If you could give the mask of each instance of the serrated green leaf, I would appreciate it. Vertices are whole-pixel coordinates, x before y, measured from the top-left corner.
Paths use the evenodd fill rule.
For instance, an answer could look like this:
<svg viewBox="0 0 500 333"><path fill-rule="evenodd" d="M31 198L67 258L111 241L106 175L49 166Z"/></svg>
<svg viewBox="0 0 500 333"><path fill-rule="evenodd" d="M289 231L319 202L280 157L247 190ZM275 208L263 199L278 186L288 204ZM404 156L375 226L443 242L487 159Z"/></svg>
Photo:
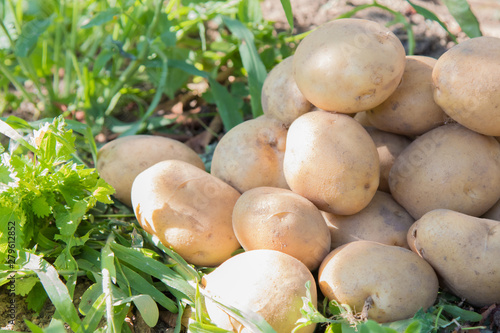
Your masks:
<svg viewBox="0 0 500 333"><path fill-rule="evenodd" d="M451 14L459 24L463 32L464 32L471 38L482 36L478 20L474 14L471 10L467 0L443 0L443 2L446 6Z"/></svg>
<svg viewBox="0 0 500 333"><path fill-rule="evenodd" d="M84 201L79 201L74 204L73 207L65 207L61 205L57 206L54 212L56 225L60 231L61 235L68 236L74 235L81 220L85 214L87 210L87 203Z"/></svg>
<svg viewBox="0 0 500 333"><path fill-rule="evenodd" d="M21 296L25 296L32 290L35 285L40 280L36 277L24 277L16 279L16 293Z"/></svg>
<svg viewBox="0 0 500 333"><path fill-rule="evenodd" d="M37 313L39 313L42 309L48 297L47 293L46 293L42 284L40 283L36 283L30 291L26 299L26 301L28 309L35 311Z"/></svg>
<svg viewBox="0 0 500 333"><path fill-rule="evenodd" d="M50 215L52 211L51 207L47 202L46 198L43 196L38 196L33 199L31 205L33 212L37 217L42 218Z"/></svg>
<svg viewBox="0 0 500 333"><path fill-rule="evenodd" d="M95 26L99 26L104 24L110 21L116 17L114 16L120 15L121 11L118 7L113 7L106 10L100 12L95 15L89 22L82 26L80 27L83 29L87 29Z"/></svg>
<svg viewBox="0 0 500 333"><path fill-rule="evenodd" d="M35 47L41 34L45 32L45 31L52 23L54 15L52 17L45 19L37 19L27 22L22 28L21 33L15 44L14 54L19 57L28 57Z"/></svg>
<svg viewBox="0 0 500 333"><path fill-rule="evenodd" d="M93 197L100 202L108 204L112 204L113 200L111 199L111 195L115 194L115 189L110 185L103 179L99 177L97 184L92 193Z"/></svg>

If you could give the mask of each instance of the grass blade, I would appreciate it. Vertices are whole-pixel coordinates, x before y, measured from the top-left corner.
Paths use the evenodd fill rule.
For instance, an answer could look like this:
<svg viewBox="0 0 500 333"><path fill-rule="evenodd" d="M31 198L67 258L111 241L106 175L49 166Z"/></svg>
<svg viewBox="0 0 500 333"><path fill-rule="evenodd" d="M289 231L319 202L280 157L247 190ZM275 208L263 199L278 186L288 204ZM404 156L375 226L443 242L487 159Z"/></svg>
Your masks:
<svg viewBox="0 0 500 333"><path fill-rule="evenodd" d="M91 332L95 332L105 312L105 296L102 292L94 302L91 306L89 311L87 312L80 328L76 333Z"/></svg>
<svg viewBox="0 0 500 333"><path fill-rule="evenodd" d="M92 28L90 27L98 26L102 25L112 20L115 16L119 15L121 12L120 8L113 7L106 10L100 12L96 15L86 24L80 27L83 29Z"/></svg>
<svg viewBox="0 0 500 333"><path fill-rule="evenodd" d="M133 302L136 307L139 311L144 321L149 327L153 327L157 324L159 317L159 311L156 303L151 296L142 294L140 295L135 295L118 301L113 304L115 305L119 305L127 303Z"/></svg>
<svg viewBox="0 0 500 333"><path fill-rule="evenodd" d="M289 25L291 30L293 30L294 26L294 24L292 8L290 1L291 0L281 0L281 3L285 13L287 21Z"/></svg>
<svg viewBox="0 0 500 333"><path fill-rule="evenodd" d="M467 0L443 0L443 2L447 7L452 16L453 16L460 26L463 32L464 32L471 38L482 36L478 20L474 14L471 10Z"/></svg>
<svg viewBox="0 0 500 333"><path fill-rule="evenodd" d="M416 12L424 17L424 18L432 20L438 23L447 33L452 40L456 43L457 43L456 37L449 31L445 23L440 20L435 14L427 9L416 4L415 4L409 0L406 1L414 8Z"/></svg>
<svg viewBox="0 0 500 333"><path fill-rule="evenodd" d="M215 79L209 78L209 82L212 89L212 93L219 113L225 129L227 131L244 121L243 120L243 116L239 111L233 97L224 86L217 82Z"/></svg>
<svg viewBox="0 0 500 333"><path fill-rule="evenodd" d="M30 21L26 23L22 30L20 35L15 45L14 54L18 57L26 57L30 55L37 43L40 36L51 24L53 20L53 16L46 19L37 19Z"/></svg>

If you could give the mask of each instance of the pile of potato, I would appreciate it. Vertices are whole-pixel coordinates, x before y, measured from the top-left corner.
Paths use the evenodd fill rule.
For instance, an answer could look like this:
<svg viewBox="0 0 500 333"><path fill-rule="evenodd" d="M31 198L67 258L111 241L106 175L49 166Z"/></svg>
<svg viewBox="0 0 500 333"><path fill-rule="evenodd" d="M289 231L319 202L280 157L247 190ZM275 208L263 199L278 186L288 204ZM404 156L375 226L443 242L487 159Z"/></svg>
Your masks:
<svg viewBox="0 0 500 333"><path fill-rule="evenodd" d="M239 332L250 331L219 306L217 302L236 307L251 316L259 313L277 332L290 332L299 318L308 280L313 302L318 301L317 287L324 297L345 304L369 318L383 323L412 317L421 308L426 309L436 301L439 287L446 289L473 305L480 307L500 302L500 102L500 39L491 37L474 38L456 45L438 59L420 56L406 56L402 44L391 31L374 22L360 19L339 19L326 24L309 34L299 45L294 55L284 60L269 73L262 90L263 116L243 122L225 134L215 149L210 172L205 171L200 159L186 146L170 139L143 135L116 139L101 148L97 167L103 178L117 189L116 198L132 207L141 226L194 265L217 267L201 281L207 295L207 310L215 324L226 329ZM315 325L302 328L299 332L313 332ZM233 255L241 247L245 252Z"/></svg>

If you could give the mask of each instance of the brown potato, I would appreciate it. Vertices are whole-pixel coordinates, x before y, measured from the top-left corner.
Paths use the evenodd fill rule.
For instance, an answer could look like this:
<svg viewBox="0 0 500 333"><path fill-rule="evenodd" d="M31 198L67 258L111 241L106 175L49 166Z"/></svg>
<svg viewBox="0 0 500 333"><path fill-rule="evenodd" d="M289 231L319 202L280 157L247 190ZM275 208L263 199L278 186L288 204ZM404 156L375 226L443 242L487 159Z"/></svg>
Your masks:
<svg viewBox="0 0 500 333"><path fill-rule="evenodd" d="M224 262L212 272L202 278L202 282L209 297L205 297L207 311L211 319L218 327L235 332L248 333L256 331L246 327L240 322L222 309L211 300L211 298L226 305L230 305L245 313L245 318L250 318L256 314L268 322L277 333L290 333L296 326L296 321L303 316L300 311L303 305L302 297L306 297L306 283L310 282L311 302L316 305L317 300L316 283L311 273L303 263L289 255L278 251L264 249L248 251L237 255ZM311 324L295 332L302 333L312 333L317 325Z"/></svg>
<svg viewBox="0 0 500 333"><path fill-rule="evenodd" d="M306 99L316 106L324 110L345 113L353 113L370 109L381 103L391 95L399 84L405 67L405 51L401 42L390 30L374 21L350 18L332 20L314 30L301 41L296 50L293 63L295 81Z"/></svg>
<svg viewBox="0 0 500 333"><path fill-rule="evenodd" d="M414 140L396 159L389 175L389 183L391 192L396 201L401 205L416 219L433 209L444 208L458 211L469 215L480 216L493 206L500 198L500 144L494 138L476 133L456 123L441 126L426 133Z"/></svg>
<svg viewBox="0 0 500 333"><path fill-rule="evenodd" d="M224 135L217 145L213 155L211 167L211 174L221 179L242 193L252 188L264 186L284 188L288 188L283 172L283 161L286 145L287 130L280 121L264 116L245 121L233 128Z"/></svg>
<svg viewBox="0 0 500 333"><path fill-rule="evenodd" d="M324 218L331 233L331 249L334 249L349 242L360 240L368 240L390 245L399 246L408 248L407 239L407 234L408 230L415 220L411 216L408 212L395 201L390 194L378 190L374 197L367 207L355 214L347 216L334 215L330 213L322 212Z"/></svg>
<svg viewBox="0 0 500 333"><path fill-rule="evenodd" d="M355 312L362 312L363 306L368 306L367 317L380 323L389 322L410 318L421 308L426 309L433 304L437 297L438 291L438 279L435 272L427 262L411 251L402 247L386 245L370 241L360 240L348 243L332 251L324 260L320 267L318 277L318 284L323 294L330 300L335 300L342 304L348 304Z"/></svg>
<svg viewBox="0 0 500 333"><path fill-rule="evenodd" d="M400 84L394 92L382 103L367 111L366 114L368 121L375 127L384 131L407 136L415 136L420 135L444 123L448 117L440 107L433 100L432 73L433 68L427 61L423 61L418 58L412 57L407 57L403 76Z"/></svg>
<svg viewBox="0 0 500 333"><path fill-rule="evenodd" d="M434 99L451 118L471 130L490 136L500 136L500 79L500 38L484 36L466 40L454 46L439 57L432 74L434 85Z"/></svg>
<svg viewBox="0 0 500 333"><path fill-rule="evenodd" d="M97 163L96 167L101 177L115 189L114 197L118 200L131 207L131 190L132 184L136 176L141 172L160 161L174 159L181 160L190 163L205 171L205 166L203 162L196 152L183 143L169 138L159 136L147 135L132 135L130 136L120 137L107 143L99 149L97 157Z"/></svg>
<svg viewBox="0 0 500 333"><path fill-rule="evenodd" d="M236 203L233 212L233 228L238 241L245 250L268 249L284 252L300 260L311 270L318 268L321 262L330 251L330 233L321 213L312 202L289 190L285 189L266 187L260 187L244 192Z"/></svg>
<svg viewBox="0 0 500 333"><path fill-rule="evenodd" d="M283 164L285 177L290 189L310 200L321 210L341 215L348 215L355 214L368 205L378 188L380 171L378 153L374 143L367 131L355 120L350 115L331 113L324 111L312 111L303 115L293 122L289 129L287 137L287 145Z"/></svg>
<svg viewBox="0 0 500 333"><path fill-rule="evenodd" d="M157 163L139 174L134 181L132 188L132 202L135 214L141 226L149 233L156 236L165 246L170 247L191 264L203 266L216 266L230 257L232 253L240 247L232 227L232 212L235 204L240 195L238 191L212 175L188 163L177 160L168 160Z"/></svg>
<svg viewBox="0 0 500 333"><path fill-rule="evenodd" d="M279 120L287 127L297 118L304 113L311 111L312 105L303 95L300 91L295 81L293 74L293 55L285 59L274 67L268 74L263 84L261 101L264 115Z"/></svg>
<svg viewBox="0 0 500 333"><path fill-rule="evenodd" d="M443 285L456 295L464 299L471 304L479 307L488 306L494 303L500 303L500 221L478 218L450 210L438 209L427 213L414 223L408 233L408 242L411 248L430 264L441 278Z"/></svg>
<svg viewBox="0 0 500 333"><path fill-rule="evenodd" d="M390 169L391 169L397 156L411 143L410 139L404 136L379 130L372 127L366 127L366 129L375 143L379 157L380 165L380 173L379 190L390 193L390 189L388 181Z"/></svg>

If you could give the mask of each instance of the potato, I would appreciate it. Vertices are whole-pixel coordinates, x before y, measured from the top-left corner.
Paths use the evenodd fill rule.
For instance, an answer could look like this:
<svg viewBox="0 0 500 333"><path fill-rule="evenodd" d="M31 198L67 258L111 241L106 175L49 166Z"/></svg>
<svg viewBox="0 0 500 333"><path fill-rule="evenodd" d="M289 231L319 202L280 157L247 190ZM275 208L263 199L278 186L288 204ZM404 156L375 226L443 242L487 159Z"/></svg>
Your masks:
<svg viewBox="0 0 500 333"><path fill-rule="evenodd" d="M216 146L212 159L211 174L221 179L242 193L252 188L264 186L288 188L283 172L283 160L285 151L287 130L280 121L264 116L248 120L234 127L225 134Z"/></svg>
<svg viewBox="0 0 500 333"><path fill-rule="evenodd" d="M318 284L322 293L330 300L335 300L342 304L348 304L355 312L361 312L368 306L367 317L380 323L389 322L410 318L421 308L426 309L435 302L438 292L438 279L435 272L427 262L411 251L402 247L386 245L370 241L360 240L345 244L331 252L324 260L320 267L318 277Z"/></svg>
<svg viewBox="0 0 500 333"><path fill-rule="evenodd" d="M432 77L433 67L425 61L412 57L407 57L404 72L401 83L393 93L382 103L367 111L366 114L368 121L375 127L384 131L409 136L417 136L445 123L448 117L439 106L435 103L433 98Z"/></svg>
<svg viewBox="0 0 500 333"><path fill-rule="evenodd" d="M410 55L412 56L407 56L407 58L415 59L425 63L432 67L436 64L437 60L436 58L428 56L420 55Z"/></svg>
<svg viewBox="0 0 500 333"><path fill-rule="evenodd" d="M134 181L132 188L132 203L135 214L141 226L149 233L156 236L165 246L170 247L191 264L203 266L216 266L230 257L232 253L240 247L232 228L232 211L237 200L240 196L239 192L219 179L200 169L186 162L175 160L168 160L157 163L139 174Z"/></svg>
<svg viewBox="0 0 500 333"><path fill-rule="evenodd" d="M414 223L408 233L408 242L411 248L430 264L435 270L443 283L451 292L477 307L488 306L494 303L500 303L500 221L478 218L447 209L437 209L427 213Z"/></svg>
<svg viewBox="0 0 500 333"><path fill-rule="evenodd" d="M470 215L479 216L485 213L494 203L500 199L500 144L494 138L482 135L466 128L456 123L441 126L426 133L414 140L396 159L389 175L389 184L391 192L396 201L401 205L416 219L434 209L442 208L454 210Z"/></svg>
<svg viewBox="0 0 500 333"><path fill-rule="evenodd" d="M500 136L500 79L500 38L483 36L466 40L454 46L439 57L434 67L432 75L434 84L434 98L437 104L453 119L464 126L474 131L491 136Z"/></svg>
<svg viewBox="0 0 500 333"><path fill-rule="evenodd" d="M482 217L488 219L497 220L495 221L500 221L500 200L492 206Z"/></svg>
<svg viewBox="0 0 500 333"><path fill-rule="evenodd" d="M233 212L233 228L238 241L245 250L268 249L284 252L300 260L311 270L318 268L322 260L330 251L330 232L320 212L313 203L301 196L289 190L285 189L266 187L260 187L244 192L236 203Z"/></svg>
<svg viewBox="0 0 500 333"><path fill-rule="evenodd" d="M306 297L306 282L310 283L311 302L316 305L317 300L316 283L311 273L303 263L289 255L273 250L262 249L245 252L237 255L227 260L212 272L202 278L202 284L210 297L226 305L230 305L246 313L256 313L266 320L277 333L290 333L296 325L296 321L302 317L300 310L303 305L302 297ZM211 299L206 297L206 303L207 311L212 321L219 327L230 331L248 333L256 331L244 327L240 322L215 304ZM299 329L298 333L312 333L317 325L313 324ZM246 319L252 316L247 314Z"/></svg>
<svg viewBox="0 0 500 333"><path fill-rule="evenodd" d="M141 172L160 161L174 159L181 160L192 164L205 171L205 166L203 162L196 152L183 143L169 138L159 136L147 135L132 135L130 136L120 137L107 143L99 149L97 157L97 163L96 167L101 177L115 189L114 197L118 200L131 207L131 190L132 184L136 176Z"/></svg>
<svg viewBox="0 0 500 333"><path fill-rule="evenodd" d="M379 190L390 193L390 189L388 181L390 169L391 169L397 156L411 143L411 140L404 136L379 130L372 127L367 127L366 129L375 143L379 157L380 167L380 171Z"/></svg>
<svg viewBox="0 0 500 333"><path fill-rule="evenodd" d="M303 95L300 91L295 81L293 74L293 56L289 56L273 68L268 74L263 84L261 101L264 115L279 120L287 127L297 118L304 113L311 111L312 105Z"/></svg>
<svg viewBox="0 0 500 333"><path fill-rule="evenodd" d="M360 240L369 240L389 245L393 245L408 248L407 239L407 232L415 220L410 216L408 212L395 201L390 194L378 190L374 197L367 207L355 214L347 216L334 215L330 213L322 212L324 218L331 233L331 249L334 249L349 242Z"/></svg>
<svg viewBox="0 0 500 333"><path fill-rule="evenodd" d="M355 214L368 205L378 188L380 171L378 154L374 143L367 131L355 120L350 115L331 113L324 111L312 111L297 118L290 126L287 137L287 144L283 164L285 178L291 190L303 196L311 201L321 210L341 215L348 215Z"/></svg>
<svg viewBox="0 0 500 333"><path fill-rule="evenodd" d="M399 39L388 29L373 21L361 19L346 18L331 21L314 30L301 41L294 54L293 65L295 81L306 99L316 106L324 110L345 113L354 113L370 109L380 104L392 94L399 84L405 67L405 50Z"/></svg>

